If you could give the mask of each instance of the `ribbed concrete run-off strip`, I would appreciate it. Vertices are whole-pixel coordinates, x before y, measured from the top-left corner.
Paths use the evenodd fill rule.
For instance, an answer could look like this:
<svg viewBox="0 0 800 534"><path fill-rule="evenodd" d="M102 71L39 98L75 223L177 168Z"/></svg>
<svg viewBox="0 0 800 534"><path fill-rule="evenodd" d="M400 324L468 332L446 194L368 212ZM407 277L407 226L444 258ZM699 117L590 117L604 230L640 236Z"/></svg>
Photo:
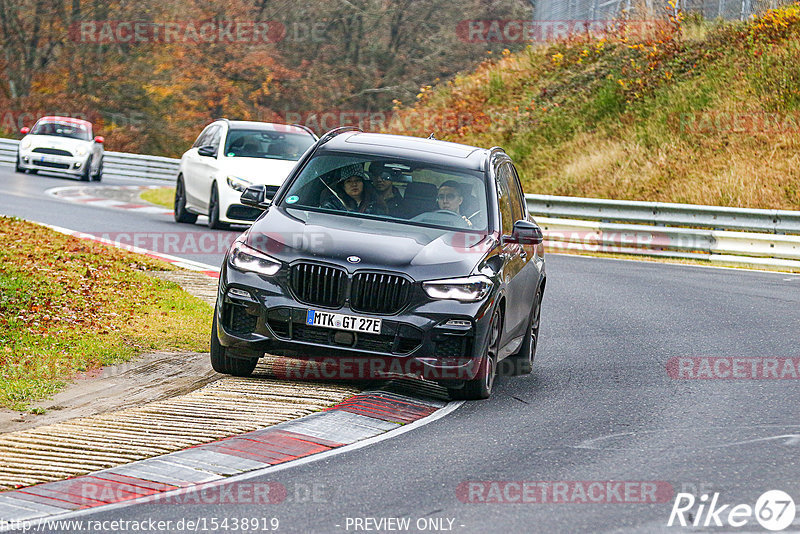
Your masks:
<svg viewBox="0 0 800 534"><path fill-rule="evenodd" d="M226 377L191 393L133 408L0 435L0 491L68 478L168 453L291 420L322 410L355 394L359 390L346 386L277 380L260 377L248 378Z"/></svg>
<svg viewBox="0 0 800 534"><path fill-rule="evenodd" d="M3 521L35 521L77 510L122 502L207 503L279 504L288 498L284 485L274 482L245 484L246 491L232 490L234 482L227 489L221 485L227 477L263 469L374 437L430 416L445 406L445 401L435 399L443 393L441 388L409 383L391 382L376 390L362 392L318 413L258 430L196 446L191 448L59 481L40 484L0 494L0 531ZM421 389L426 391L420 398L407 396L396 390Z"/></svg>

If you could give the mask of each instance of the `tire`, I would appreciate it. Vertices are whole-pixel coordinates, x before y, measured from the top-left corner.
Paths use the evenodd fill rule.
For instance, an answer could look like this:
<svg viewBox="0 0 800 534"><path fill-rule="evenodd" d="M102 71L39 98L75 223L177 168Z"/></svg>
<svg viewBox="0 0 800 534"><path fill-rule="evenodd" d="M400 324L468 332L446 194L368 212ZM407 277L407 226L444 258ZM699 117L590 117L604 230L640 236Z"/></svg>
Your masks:
<svg viewBox="0 0 800 534"><path fill-rule="evenodd" d="M182 176L179 176L176 183L174 203L174 220L179 223L183 223L192 224L196 222L198 216L187 211L186 206L185 186Z"/></svg>
<svg viewBox="0 0 800 534"><path fill-rule="evenodd" d="M25 169L22 168L20 159L19 154L17 154L15 168L15 172L20 173L25 173Z"/></svg>
<svg viewBox="0 0 800 534"><path fill-rule="evenodd" d="M534 304L530 313L525 337L520 347L517 352L508 358L511 369L508 376L531 374L539 337L539 332L541 317L541 311L542 291L539 287L534 300Z"/></svg>
<svg viewBox="0 0 800 534"><path fill-rule="evenodd" d="M500 334L502 330L502 317L499 308L496 308L493 313L489 329L487 342L478 372L474 378L465 382L462 388L454 389L448 387L449 396L455 400L473 400L486 399L491 395L492 389L497 373L497 361L500 338Z"/></svg>
<svg viewBox="0 0 800 534"><path fill-rule="evenodd" d="M101 158L98 168L97 172L92 176L92 181L99 182L102 180L103 168L103 159Z"/></svg>
<svg viewBox="0 0 800 534"><path fill-rule="evenodd" d="M258 362L258 358L236 358L229 355L229 350L221 345L217 336L217 330L216 309L212 325L210 357L212 368L218 373L231 375L239 377L247 377L251 375Z"/></svg>
<svg viewBox="0 0 800 534"><path fill-rule="evenodd" d="M208 227L211 229L226 229L230 227L227 223L220 222L219 217L220 217L219 210L219 196L216 182L212 187L209 204L208 223Z"/></svg>
<svg viewBox="0 0 800 534"><path fill-rule="evenodd" d="M80 175L80 179L81 181L85 181L87 182L91 180L91 173L92 157L90 156L87 161L84 169L82 174Z"/></svg>

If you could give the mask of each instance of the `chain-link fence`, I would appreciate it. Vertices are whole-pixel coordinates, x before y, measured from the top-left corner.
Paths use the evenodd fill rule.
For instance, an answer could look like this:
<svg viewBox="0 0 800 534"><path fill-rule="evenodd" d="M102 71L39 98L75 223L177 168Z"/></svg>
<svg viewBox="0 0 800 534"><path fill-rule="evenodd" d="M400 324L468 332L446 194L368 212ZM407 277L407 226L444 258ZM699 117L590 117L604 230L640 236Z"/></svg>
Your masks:
<svg viewBox="0 0 800 534"><path fill-rule="evenodd" d="M532 0L535 21L610 21L626 13L629 18L643 20L661 16L668 5L665 0ZM676 0L676 6L686 13L698 13L708 19L742 20L766 10L792 2L789 0Z"/></svg>

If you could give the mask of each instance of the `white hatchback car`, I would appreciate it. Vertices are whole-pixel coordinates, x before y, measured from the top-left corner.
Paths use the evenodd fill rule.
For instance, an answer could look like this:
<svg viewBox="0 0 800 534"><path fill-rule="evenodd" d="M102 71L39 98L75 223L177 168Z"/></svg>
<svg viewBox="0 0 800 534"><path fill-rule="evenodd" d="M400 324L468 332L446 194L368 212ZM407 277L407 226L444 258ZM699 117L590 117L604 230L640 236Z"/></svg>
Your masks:
<svg viewBox="0 0 800 534"><path fill-rule="evenodd" d="M241 193L250 185L266 185L269 193L274 194L304 152L316 142L317 136L309 129L303 126L220 119L206 127L189 150L182 155L176 186L174 204L174 217L177 222L194 223L199 215L207 215L209 228L226 228L230 223L249 224L261 214L261 210L240 204Z"/></svg>
<svg viewBox="0 0 800 534"><path fill-rule="evenodd" d="M78 177L84 181L101 181L103 169L103 137L92 135L92 123L81 119L55 116L47 116L39 119L32 128L22 128L21 132L24 136L19 143L16 162L16 171L35 174L39 171L66 173Z"/></svg>

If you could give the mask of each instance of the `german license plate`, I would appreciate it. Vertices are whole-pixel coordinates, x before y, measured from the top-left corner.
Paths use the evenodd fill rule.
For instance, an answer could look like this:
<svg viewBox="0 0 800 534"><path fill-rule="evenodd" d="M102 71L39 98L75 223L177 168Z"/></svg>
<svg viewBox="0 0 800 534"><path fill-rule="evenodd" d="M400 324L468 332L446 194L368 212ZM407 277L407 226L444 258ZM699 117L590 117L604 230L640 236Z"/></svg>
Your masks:
<svg viewBox="0 0 800 534"><path fill-rule="evenodd" d="M365 333L380 334L382 321L383 320L342 314L337 314L323 311L313 310L308 310L307 315L306 324L312 326Z"/></svg>

